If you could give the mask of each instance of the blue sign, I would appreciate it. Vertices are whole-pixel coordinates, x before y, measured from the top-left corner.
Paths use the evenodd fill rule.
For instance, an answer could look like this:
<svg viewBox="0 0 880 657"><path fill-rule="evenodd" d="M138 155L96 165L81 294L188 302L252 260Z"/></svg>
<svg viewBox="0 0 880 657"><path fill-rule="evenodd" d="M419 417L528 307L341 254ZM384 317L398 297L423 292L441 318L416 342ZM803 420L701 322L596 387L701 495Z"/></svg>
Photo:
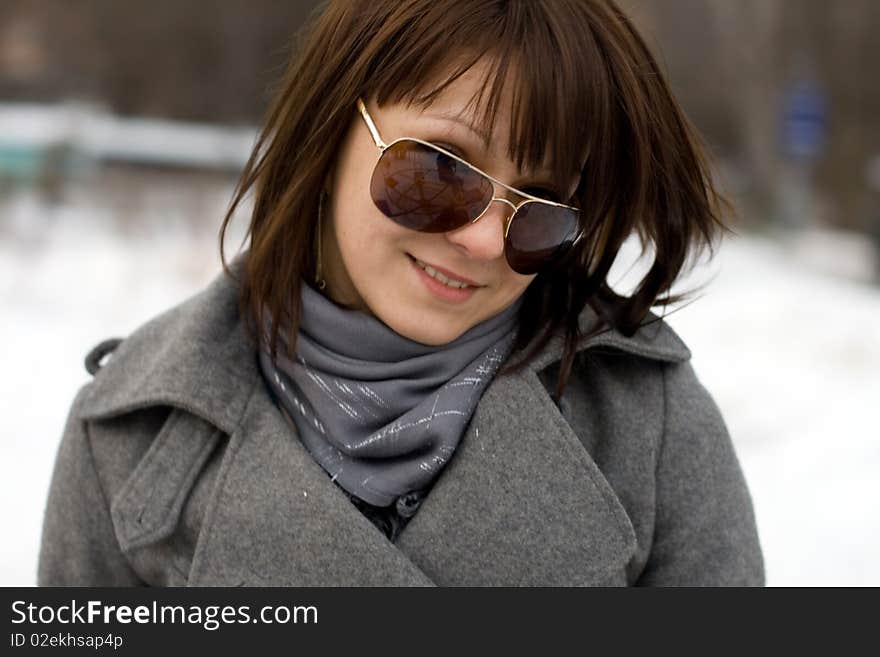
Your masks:
<svg viewBox="0 0 880 657"><path fill-rule="evenodd" d="M793 85L787 92L784 100L782 133L784 150L791 157L802 160L812 161L820 155L824 147L827 131L827 104L824 92L816 84L803 82Z"/></svg>

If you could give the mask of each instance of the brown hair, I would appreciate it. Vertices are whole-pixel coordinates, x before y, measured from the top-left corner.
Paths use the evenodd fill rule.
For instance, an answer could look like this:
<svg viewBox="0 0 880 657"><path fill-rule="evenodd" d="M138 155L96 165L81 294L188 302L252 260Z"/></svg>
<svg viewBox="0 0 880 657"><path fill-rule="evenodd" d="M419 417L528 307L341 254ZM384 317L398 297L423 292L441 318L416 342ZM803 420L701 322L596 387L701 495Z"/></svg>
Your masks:
<svg viewBox="0 0 880 657"><path fill-rule="evenodd" d="M313 20L287 70L220 230L221 258L227 225L246 193L254 190L254 208L246 237L251 238L241 281L241 306L253 335L261 341L264 307L271 313L270 349L274 358L280 326L288 327L291 352L295 349L301 280L315 270L313 243L319 194L352 118L357 97L375 97L380 106L390 101L426 106L451 82L486 55L493 67L478 95L479 120L490 127L510 70L512 86L510 156L519 166L538 167L547 159L561 182L579 175L577 191L569 202L581 208L586 234L560 266L538 275L525 292L516 352L529 351L504 372L520 370L560 331L565 344L554 397L558 399L570 374L580 334L578 317L588 302L601 319L588 335L613 329L632 336L653 306L677 303L687 295L669 293L691 250L708 244L724 229L720 214L726 203L713 184L708 163L698 137L674 99L658 65L626 15L610 0L332 0ZM654 263L630 297L616 295L605 280L623 241L635 230L645 251L653 246Z"/></svg>

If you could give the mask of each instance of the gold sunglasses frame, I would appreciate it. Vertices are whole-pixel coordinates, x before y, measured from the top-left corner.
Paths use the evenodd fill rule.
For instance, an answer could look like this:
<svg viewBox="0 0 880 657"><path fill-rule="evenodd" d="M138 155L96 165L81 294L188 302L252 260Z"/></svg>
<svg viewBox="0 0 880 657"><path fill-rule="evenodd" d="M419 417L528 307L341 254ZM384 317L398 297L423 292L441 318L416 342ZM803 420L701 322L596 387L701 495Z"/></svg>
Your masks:
<svg viewBox="0 0 880 657"><path fill-rule="evenodd" d="M380 158L385 151L400 142L407 141L416 142L437 151L459 162L482 175L487 179L504 189L525 198L517 205L505 198L493 196L483 211L470 223L474 223L484 216L493 202L498 201L508 205L514 209L506 223L504 234L506 240L513 220L520 208L529 203L535 203L568 209L575 212L579 221L580 217L580 210L576 207L543 199L529 194L498 180L462 158L433 143L418 138L408 137L400 137L387 144L383 140L377 128L362 99L360 96L357 100L357 106L376 146L380 151ZM571 243L570 248L580 240L584 233L583 227L579 227L576 238Z"/></svg>

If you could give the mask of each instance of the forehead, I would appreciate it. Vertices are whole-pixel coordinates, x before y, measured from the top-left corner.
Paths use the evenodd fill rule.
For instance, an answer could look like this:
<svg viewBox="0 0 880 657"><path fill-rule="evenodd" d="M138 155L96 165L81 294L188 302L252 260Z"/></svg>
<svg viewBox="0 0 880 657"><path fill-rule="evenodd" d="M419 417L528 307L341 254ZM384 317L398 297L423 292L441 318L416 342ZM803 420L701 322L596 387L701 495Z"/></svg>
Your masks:
<svg viewBox="0 0 880 657"><path fill-rule="evenodd" d="M485 60L481 60L468 69L442 89L432 101L415 103L417 110L423 115L461 123L487 143L506 143L509 132L512 97L511 84L504 84L500 95L498 108L492 113L492 121L486 121L485 90L487 86L488 64ZM441 83L442 79L427 84L428 88ZM442 78L450 76L447 71Z"/></svg>

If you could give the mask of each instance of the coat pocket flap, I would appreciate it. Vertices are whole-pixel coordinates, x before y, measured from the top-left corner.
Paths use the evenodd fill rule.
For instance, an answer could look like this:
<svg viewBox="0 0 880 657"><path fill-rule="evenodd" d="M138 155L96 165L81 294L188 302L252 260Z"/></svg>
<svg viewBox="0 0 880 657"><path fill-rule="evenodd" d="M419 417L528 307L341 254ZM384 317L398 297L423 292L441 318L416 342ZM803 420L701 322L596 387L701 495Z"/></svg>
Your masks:
<svg viewBox="0 0 880 657"><path fill-rule="evenodd" d="M131 551L166 538L174 531L187 498L198 476L220 439L221 431L193 414L176 408L170 415L143 458L112 501L111 514L117 539L123 551Z"/></svg>

